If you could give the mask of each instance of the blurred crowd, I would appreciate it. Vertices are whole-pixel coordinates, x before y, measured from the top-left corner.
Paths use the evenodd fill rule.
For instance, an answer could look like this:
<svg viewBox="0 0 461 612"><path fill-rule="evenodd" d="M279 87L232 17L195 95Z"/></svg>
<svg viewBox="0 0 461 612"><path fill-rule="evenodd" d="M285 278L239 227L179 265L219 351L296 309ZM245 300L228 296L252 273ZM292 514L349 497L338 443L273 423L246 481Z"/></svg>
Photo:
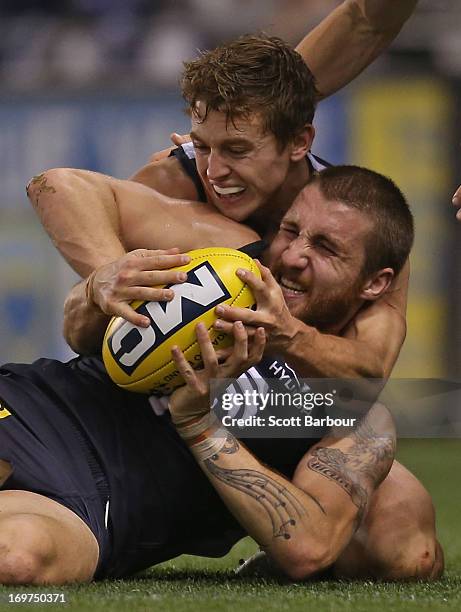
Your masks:
<svg viewBox="0 0 461 612"><path fill-rule="evenodd" d="M264 30L281 36L294 44L338 4L339 0L42 0L0 0L0 81L4 89L18 91L34 91L45 88L111 88L123 91L146 87L170 88L175 86L183 60L195 56L198 49L211 48L221 41L245 32ZM461 20L461 2L457 0L420 0L418 10L398 42L401 49L428 53L439 69L455 76L461 76L461 38L458 33Z"/></svg>

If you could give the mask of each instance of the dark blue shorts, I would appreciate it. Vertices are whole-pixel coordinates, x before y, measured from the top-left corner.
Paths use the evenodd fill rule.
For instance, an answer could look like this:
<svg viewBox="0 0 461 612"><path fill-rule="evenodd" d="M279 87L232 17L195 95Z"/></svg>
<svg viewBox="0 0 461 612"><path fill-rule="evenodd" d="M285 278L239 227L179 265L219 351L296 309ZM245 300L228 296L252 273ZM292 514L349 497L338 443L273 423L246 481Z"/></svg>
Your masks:
<svg viewBox="0 0 461 612"><path fill-rule="evenodd" d="M37 387L27 386L10 375L0 371L0 458L12 464L13 472L3 485L1 490L27 490L50 498L70 509L86 523L97 539L99 546L99 567L110 554L110 536L107 526L107 505L109 497L108 483L96 455L82 433L59 406L59 399L53 405L53 398Z"/></svg>

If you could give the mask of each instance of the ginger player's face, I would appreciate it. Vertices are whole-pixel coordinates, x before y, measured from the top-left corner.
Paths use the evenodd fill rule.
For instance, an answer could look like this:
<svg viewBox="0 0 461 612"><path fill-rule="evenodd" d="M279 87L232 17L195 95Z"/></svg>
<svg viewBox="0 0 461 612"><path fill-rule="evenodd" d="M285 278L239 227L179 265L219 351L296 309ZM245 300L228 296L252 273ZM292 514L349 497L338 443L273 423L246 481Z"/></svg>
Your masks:
<svg viewBox="0 0 461 612"><path fill-rule="evenodd" d="M205 120L200 119L205 116L204 104L199 102L192 116L191 138L195 149L197 168L209 201L226 216L236 221L243 221L270 201L285 182L293 157L290 144L281 151L273 134L263 130L262 118L257 114L237 120L234 124L228 120L224 112L210 111Z"/></svg>
<svg viewBox="0 0 461 612"><path fill-rule="evenodd" d="M327 201L317 186L313 184L304 188L282 220L280 228L269 249L269 267L281 287L287 304L292 315L322 330L330 330L339 326L359 307L365 298L362 292L366 284L362 271L365 258L366 238L372 230L372 221L360 211L337 201Z"/></svg>

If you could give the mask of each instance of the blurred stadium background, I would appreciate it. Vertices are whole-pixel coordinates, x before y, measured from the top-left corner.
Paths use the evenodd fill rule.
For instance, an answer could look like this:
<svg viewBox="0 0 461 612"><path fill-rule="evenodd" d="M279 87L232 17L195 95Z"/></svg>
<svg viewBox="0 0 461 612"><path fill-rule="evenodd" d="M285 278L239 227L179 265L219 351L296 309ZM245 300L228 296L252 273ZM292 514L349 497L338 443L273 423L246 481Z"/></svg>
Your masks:
<svg viewBox="0 0 461 612"><path fill-rule="evenodd" d="M53 166L83 167L126 178L146 161L152 152L168 145L170 132L189 129L176 84L182 60L196 55L197 48L207 48L241 33L261 29L280 35L294 43L337 4L337 0L137 0L1 0L0 5L0 185L0 293L1 361L28 361L43 355L64 358L71 354L61 338L61 312L64 295L76 279L48 241L26 199L25 186L31 176ZM461 87L461 4L456 0L420 0L419 7L391 48L353 84L319 106L316 122L318 134L313 151L332 162L358 162L390 175L409 197L417 220L417 241L413 256L408 338L395 375L406 377L435 377L459 379L461 360L460 246L459 231L450 205L453 188L461 182L461 132L460 109Z"/></svg>
<svg viewBox="0 0 461 612"><path fill-rule="evenodd" d="M182 60L196 55L196 48L207 48L241 33L262 29L295 43L340 1L336 0L95 0L0 0L0 362L33 360L41 355L65 359L72 354L61 338L62 306L65 294L77 278L56 253L25 198L25 185L32 176L50 167L69 166L86 168L128 178L152 153L169 145L169 132L189 130L176 85ZM316 123L318 133L313 152L331 161L361 163L388 174L400 185L411 201L417 224L417 242L413 253L408 337L394 376L461 380L461 319L460 230L451 207L451 193L461 181L461 3L457 0L420 0L417 10L388 52L350 86L319 106ZM399 447L402 459L421 478L433 495L438 512L441 542L446 548L449 576L434 594L424 587L383 587L378 593L371 583L350 588L322 586L342 610L346 598L355 611L369 610L370 596L389 606L395 590L395 609L408 609L410 598L417 609L458 609L460 555L459 526L459 486L446 486L460 469L460 441L423 443L410 440ZM139 597L168 597L148 592L172 591L175 611L184 593L211 591L209 606L236 596L236 582L217 591L216 581L205 578L203 586L193 568L233 567L239 557L250 552L241 544L223 561L175 560L170 567L192 573L190 582L175 583L155 572L158 587L134 583ZM285 609L287 596L292 610L304 609L308 597L319 607L318 585L313 585L311 596L304 591L298 607L293 599L299 591L278 592L267 590L265 609ZM120 606L106 609L135 609L132 592L96 585L93 589L79 591L81 597L120 599ZM448 425L446 436L461 436L460 394L455 384L449 410L443 410L438 420ZM256 594L243 584L241 595L245 604ZM457 589L458 599L447 603Z"/></svg>

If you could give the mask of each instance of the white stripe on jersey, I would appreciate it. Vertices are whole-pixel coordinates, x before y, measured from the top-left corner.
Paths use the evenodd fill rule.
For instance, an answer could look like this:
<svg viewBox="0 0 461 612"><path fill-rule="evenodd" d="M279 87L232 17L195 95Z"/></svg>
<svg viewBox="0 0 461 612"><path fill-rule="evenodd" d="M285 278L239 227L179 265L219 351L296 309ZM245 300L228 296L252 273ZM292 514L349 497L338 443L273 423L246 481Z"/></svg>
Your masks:
<svg viewBox="0 0 461 612"><path fill-rule="evenodd" d="M322 163L318 160L309 152L308 151L307 156L313 169L317 172L324 170L327 166Z"/></svg>

